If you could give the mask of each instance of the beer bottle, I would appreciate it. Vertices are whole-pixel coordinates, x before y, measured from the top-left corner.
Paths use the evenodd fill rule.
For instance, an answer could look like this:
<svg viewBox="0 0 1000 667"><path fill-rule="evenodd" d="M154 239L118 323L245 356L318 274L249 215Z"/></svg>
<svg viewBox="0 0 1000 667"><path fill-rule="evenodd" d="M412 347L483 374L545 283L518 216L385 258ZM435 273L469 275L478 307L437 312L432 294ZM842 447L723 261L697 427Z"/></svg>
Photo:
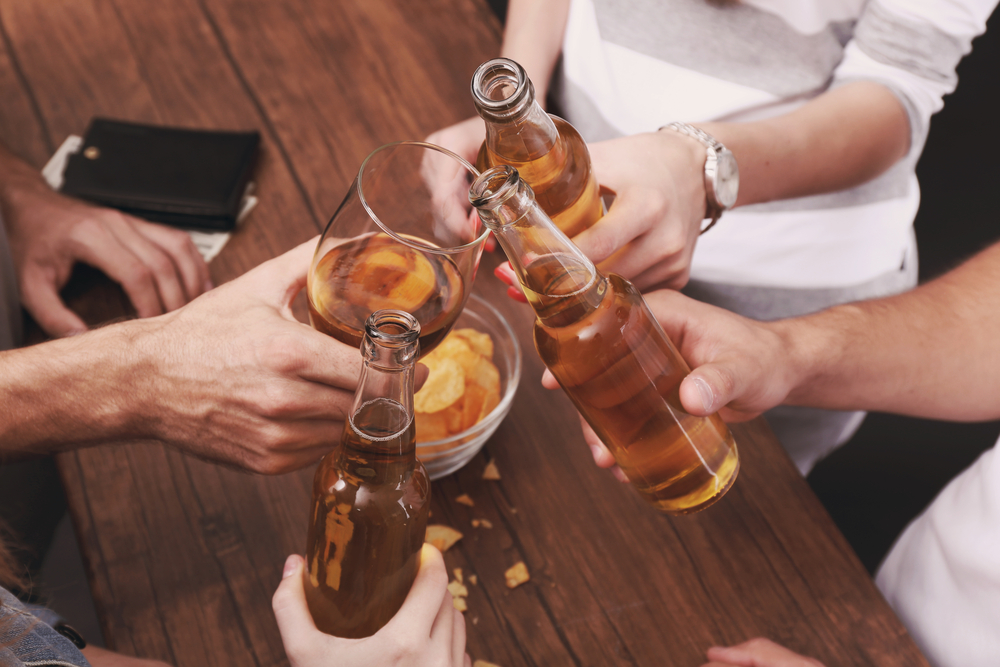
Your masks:
<svg viewBox="0 0 1000 667"><path fill-rule="evenodd" d="M604 276L535 203L532 190L510 166L498 166L485 171L472 185L470 199L503 248L535 314L534 339L538 353L584 418L598 434L638 492L657 509L668 514L684 514L704 509L722 497L735 480L739 466L737 449L729 430L718 416L698 417L684 412L679 399L679 384L691 370L664 333L639 292L630 282L614 274Z"/></svg>
<svg viewBox="0 0 1000 667"><path fill-rule="evenodd" d="M314 477L312 514L308 533L306 598L315 623L321 631L340 637L368 637L385 625L400 608L416 578L429 510L430 482L423 465L415 458L414 394L414 368L419 355L419 322L410 314L395 310L379 310L367 319L361 350L364 365L349 418L344 428L340 447L323 457Z"/></svg>
<svg viewBox="0 0 1000 667"><path fill-rule="evenodd" d="M535 100L533 85L521 65L509 59L497 58L480 65L474 73L471 86L476 109L486 124L486 138L480 150L476 166L481 172L492 166L507 164L517 168L522 177L533 188L539 205L563 232L572 237L594 224L603 214L603 208L586 144L575 128L563 119L547 114Z"/></svg>

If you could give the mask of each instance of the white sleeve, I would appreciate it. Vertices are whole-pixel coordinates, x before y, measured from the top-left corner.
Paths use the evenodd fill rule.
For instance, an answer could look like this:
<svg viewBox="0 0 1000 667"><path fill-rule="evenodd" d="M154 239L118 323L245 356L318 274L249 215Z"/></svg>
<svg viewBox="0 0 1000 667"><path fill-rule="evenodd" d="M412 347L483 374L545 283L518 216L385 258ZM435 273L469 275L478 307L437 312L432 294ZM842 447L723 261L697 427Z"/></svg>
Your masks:
<svg viewBox="0 0 1000 667"><path fill-rule="evenodd" d="M860 79L877 81L888 87L900 100L909 115L912 137L910 154L918 156L926 138L931 116L942 108L944 96L954 91L957 81L955 70L961 58L970 51L973 38L985 31L986 21L997 4L997 0L870 0L858 20L852 39L846 46L843 60L834 73L833 85Z"/></svg>
<svg viewBox="0 0 1000 667"><path fill-rule="evenodd" d="M969 468L949 483L925 511L909 525L894 545L877 573L876 583L931 663L939 667L1000 666L1000 453L996 446L986 452Z"/></svg>

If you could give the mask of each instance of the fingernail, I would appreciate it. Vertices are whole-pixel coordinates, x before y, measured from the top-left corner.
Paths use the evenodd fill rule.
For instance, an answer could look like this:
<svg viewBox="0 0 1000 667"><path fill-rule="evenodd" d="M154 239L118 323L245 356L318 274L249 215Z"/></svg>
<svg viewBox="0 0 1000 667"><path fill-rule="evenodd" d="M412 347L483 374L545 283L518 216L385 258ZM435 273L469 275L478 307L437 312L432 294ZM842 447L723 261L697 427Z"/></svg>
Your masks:
<svg viewBox="0 0 1000 667"><path fill-rule="evenodd" d="M298 556L294 555L290 555L286 560L283 571L282 576L283 579L289 577L297 571L298 567Z"/></svg>
<svg viewBox="0 0 1000 667"><path fill-rule="evenodd" d="M699 377L694 377L693 381L702 399L704 410L707 412L712 412L714 408L714 396L712 390L706 381Z"/></svg>
<svg viewBox="0 0 1000 667"><path fill-rule="evenodd" d="M615 477L621 482L625 483L629 483L630 481L625 474L620 468L616 466L612 470Z"/></svg>
<svg viewBox="0 0 1000 667"><path fill-rule="evenodd" d="M67 332L66 337L72 337L85 333L89 330L85 328L75 329Z"/></svg>
<svg viewBox="0 0 1000 667"><path fill-rule="evenodd" d="M206 292L210 291L214 289L214 285L212 281L210 280L206 280L203 286L203 291Z"/></svg>
<svg viewBox="0 0 1000 667"><path fill-rule="evenodd" d="M513 273L511 268L506 264L502 264L497 266L494 272L496 276L505 282L509 283L513 281Z"/></svg>
<svg viewBox="0 0 1000 667"><path fill-rule="evenodd" d="M603 450L600 446L596 445L589 445L595 462L598 462L602 454Z"/></svg>

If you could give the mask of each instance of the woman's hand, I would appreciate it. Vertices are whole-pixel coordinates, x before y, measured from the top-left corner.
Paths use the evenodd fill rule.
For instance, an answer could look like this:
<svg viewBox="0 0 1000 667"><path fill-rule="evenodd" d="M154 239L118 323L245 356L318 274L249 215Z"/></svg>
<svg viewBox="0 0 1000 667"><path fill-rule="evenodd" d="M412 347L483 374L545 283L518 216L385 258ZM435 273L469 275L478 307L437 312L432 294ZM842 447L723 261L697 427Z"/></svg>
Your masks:
<svg viewBox="0 0 1000 667"><path fill-rule="evenodd" d="M478 115L437 131L426 137L426 142L440 146L453 152L475 165L480 148L486 136L485 123Z"/></svg>
<svg viewBox="0 0 1000 667"><path fill-rule="evenodd" d="M617 195L607 214L592 227L574 237L573 242L604 271L616 273L630 280L641 290L655 285L679 289L685 285L689 277L691 260L705 214L706 198L704 179L705 147L696 140L669 130L639 134L592 144L590 150L596 177L602 187Z"/></svg>
<svg viewBox="0 0 1000 667"><path fill-rule="evenodd" d="M602 271L616 273L630 280L641 290L655 286L679 289L688 282L692 257L705 213L706 199L704 180L705 147L696 140L669 130L634 135L589 145L594 171L602 189L614 193L616 197L607 214L590 228L571 239ZM505 264L496 269L496 276L514 288L508 291L513 298L524 301L512 270Z"/></svg>
<svg viewBox="0 0 1000 667"><path fill-rule="evenodd" d="M286 561L282 580L273 598L272 604L283 642L292 667L469 667L472 661L465 653L465 625L463 615L454 608L451 595L447 590L448 576L440 551L425 543L421 555L421 567L409 594L397 614L376 635L361 639L346 639L324 634L316 628L306 603L304 585L305 560L295 554Z"/></svg>
<svg viewBox="0 0 1000 667"><path fill-rule="evenodd" d="M819 661L795 653L765 638L754 638L736 646L728 647L713 647L708 650L707 655L709 662L702 667L824 667Z"/></svg>

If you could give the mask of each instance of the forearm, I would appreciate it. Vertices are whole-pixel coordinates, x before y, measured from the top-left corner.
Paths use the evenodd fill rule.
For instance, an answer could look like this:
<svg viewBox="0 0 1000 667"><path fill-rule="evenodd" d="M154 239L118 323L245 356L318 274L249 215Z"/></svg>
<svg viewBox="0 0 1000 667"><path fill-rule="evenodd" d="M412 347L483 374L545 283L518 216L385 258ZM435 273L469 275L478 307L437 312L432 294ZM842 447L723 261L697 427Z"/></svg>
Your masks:
<svg viewBox="0 0 1000 667"><path fill-rule="evenodd" d="M886 87L873 82L853 82L823 94L793 112L765 120L745 123L706 122L696 124L721 142L734 153L740 172L740 185L737 206L837 191L859 185L881 174L907 153L910 141L909 120L901 103Z"/></svg>
<svg viewBox="0 0 1000 667"><path fill-rule="evenodd" d="M503 42L500 55L515 60L524 67L535 88L536 98L543 106L554 68L562 47L562 42L569 10L569 0L510 0L507 15Z"/></svg>
<svg viewBox="0 0 1000 667"><path fill-rule="evenodd" d="M0 353L0 456L0 460L62 451L120 439L142 437L141 424L135 404L146 389L139 386L146 374L142 372L142 362L133 344L135 322L105 328L73 337Z"/></svg>
<svg viewBox="0 0 1000 667"><path fill-rule="evenodd" d="M1000 324L1000 245L996 245L944 276L913 291L885 299L837 307L815 315L770 325L788 341L788 357L798 377L786 403L838 409L866 409L961 421L974 421L1000 418L1000 347L995 340Z"/></svg>

